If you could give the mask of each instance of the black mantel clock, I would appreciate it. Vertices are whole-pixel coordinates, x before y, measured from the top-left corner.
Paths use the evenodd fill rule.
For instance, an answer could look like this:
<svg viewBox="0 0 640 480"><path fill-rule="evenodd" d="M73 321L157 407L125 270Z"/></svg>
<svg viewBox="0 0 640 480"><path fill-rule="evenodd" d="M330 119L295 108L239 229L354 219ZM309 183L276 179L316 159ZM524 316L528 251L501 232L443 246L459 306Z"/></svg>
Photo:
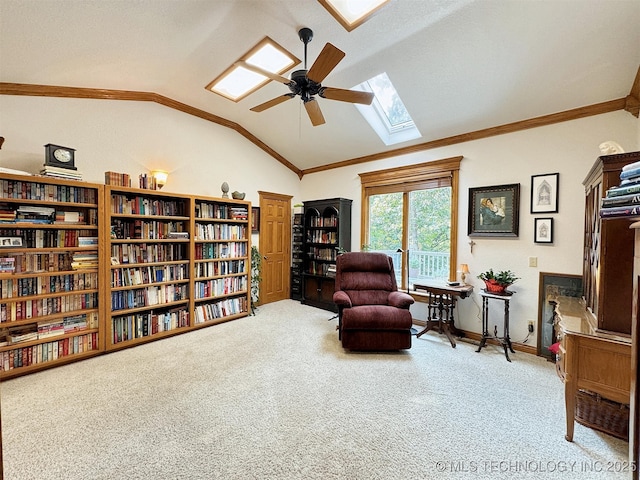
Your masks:
<svg viewBox="0 0 640 480"><path fill-rule="evenodd" d="M77 170L74 163L75 161L74 157L75 149L52 144L47 144L45 147L45 166L49 166L74 170Z"/></svg>

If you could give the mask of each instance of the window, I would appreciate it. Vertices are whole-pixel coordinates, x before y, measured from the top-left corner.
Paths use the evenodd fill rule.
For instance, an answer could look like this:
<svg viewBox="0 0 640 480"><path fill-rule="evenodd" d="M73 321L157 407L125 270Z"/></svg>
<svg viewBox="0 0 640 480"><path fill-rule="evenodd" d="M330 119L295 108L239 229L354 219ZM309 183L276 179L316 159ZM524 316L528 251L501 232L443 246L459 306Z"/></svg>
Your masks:
<svg viewBox="0 0 640 480"><path fill-rule="evenodd" d="M318 0L347 31L351 31L359 26L391 0Z"/></svg>
<svg viewBox="0 0 640 480"><path fill-rule="evenodd" d="M419 280L447 280L456 278L457 200L459 166L462 156L438 161L368 173L360 174L363 192L361 244L371 251L383 252L392 257L399 287L405 289Z"/></svg>
<svg viewBox="0 0 640 480"><path fill-rule="evenodd" d="M364 105L354 104L359 111L386 145L391 145L421 137L420 133L387 74L384 72L358 85L352 89L372 92L375 96L371 105Z"/></svg>
<svg viewBox="0 0 640 480"><path fill-rule="evenodd" d="M271 79L234 63L207 85L206 89L237 102L267 83ZM300 63L299 59L268 37L266 37L238 60L276 74L281 74Z"/></svg>

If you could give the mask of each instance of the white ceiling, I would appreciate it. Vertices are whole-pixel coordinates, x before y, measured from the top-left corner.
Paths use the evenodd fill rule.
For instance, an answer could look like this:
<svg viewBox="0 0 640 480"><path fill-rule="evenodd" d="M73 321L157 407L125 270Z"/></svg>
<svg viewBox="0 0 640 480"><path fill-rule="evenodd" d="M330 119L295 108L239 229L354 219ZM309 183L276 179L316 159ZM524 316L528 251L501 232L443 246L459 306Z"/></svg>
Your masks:
<svg viewBox="0 0 640 480"><path fill-rule="evenodd" d="M238 123L301 170L628 96L640 64L640 0L395 0L360 27L349 33L315 0L0 0L0 82L23 83L154 92ZM314 31L313 41L308 45L309 65L328 41L346 53L345 59L325 78L323 85L347 89L383 71L388 74L423 135L421 139L386 148L352 104L318 99L327 124L313 128L298 100L287 102L260 113L249 112L249 108L289 91L283 84L272 82L236 104L204 89L205 85L267 35L302 59L304 48L296 32L305 25Z"/></svg>

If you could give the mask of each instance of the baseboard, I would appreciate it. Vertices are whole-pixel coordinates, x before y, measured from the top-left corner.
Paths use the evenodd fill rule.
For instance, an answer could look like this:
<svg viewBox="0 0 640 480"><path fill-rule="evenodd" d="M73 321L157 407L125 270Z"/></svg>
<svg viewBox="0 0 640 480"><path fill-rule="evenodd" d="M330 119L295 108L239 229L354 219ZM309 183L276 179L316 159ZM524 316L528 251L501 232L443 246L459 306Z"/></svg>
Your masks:
<svg viewBox="0 0 640 480"><path fill-rule="evenodd" d="M482 335L480 333L463 330L458 330L463 333L463 337L456 340L461 341L466 341L470 343L479 343L481 339ZM512 345L514 350L534 355L537 355L537 347L532 345L528 345L521 343L512 341ZM413 319L413 324L423 326L427 323L423 320ZM497 341L492 339L488 339L486 344L495 345L502 345Z"/></svg>

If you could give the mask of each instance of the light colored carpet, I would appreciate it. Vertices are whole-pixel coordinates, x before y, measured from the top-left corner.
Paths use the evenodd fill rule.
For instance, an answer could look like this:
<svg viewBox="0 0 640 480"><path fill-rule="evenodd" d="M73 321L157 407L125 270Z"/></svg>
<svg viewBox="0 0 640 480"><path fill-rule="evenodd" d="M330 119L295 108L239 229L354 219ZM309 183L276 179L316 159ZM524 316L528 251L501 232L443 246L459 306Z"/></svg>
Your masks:
<svg viewBox="0 0 640 480"><path fill-rule="evenodd" d="M288 300L260 307L257 315L1 383L5 480L154 479L427 479L431 478L606 479L630 477L602 470L627 462L627 443L576 424L574 443L565 442L563 387L549 362L525 353L511 354L513 362L508 364L501 349L491 346L476 354L474 345L462 342L453 350L445 338L433 332L413 341L413 348L403 353L369 354L344 352L339 343L331 313Z"/></svg>

